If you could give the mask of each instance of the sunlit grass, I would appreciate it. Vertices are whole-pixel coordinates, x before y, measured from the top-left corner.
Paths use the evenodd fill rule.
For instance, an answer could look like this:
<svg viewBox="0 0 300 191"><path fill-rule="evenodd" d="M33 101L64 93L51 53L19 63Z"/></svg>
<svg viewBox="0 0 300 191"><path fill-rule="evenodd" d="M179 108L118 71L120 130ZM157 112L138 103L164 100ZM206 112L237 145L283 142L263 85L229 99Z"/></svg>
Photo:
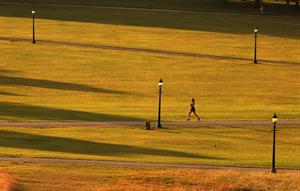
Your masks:
<svg viewBox="0 0 300 191"><path fill-rule="evenodd" d="M204 120L243 119L250 119L254 120L269 119L273 112L277 112L282 119L296 119L299 112L299 95L296 91L300 88L299 79L299 65L273 64L261 64L255 65L246 61L217 60L143 54L137 54L114 51L40 45L33 46L25 43L19 43L1 42L1 48L2 55L0 59L1 75L1 89L2 94L1 120L79 120L92 121L115 120L131 120L135 118L140 120L151 119L156 119L157 107L157 82L161 76L165 82L163 89L162 120L185 120L189 109L189 102L191 97L195 97L198 111ZM58 109L65 109L65 115L61 115ZM92 112L85 115L77 111ZM18 106L12 103L18 103L23 104ZM96 114L107 114L107 117ZM7 95L3 93L10 93L16 95ZM83 117L72 117L72 115Z"/></svg>
<svg viewBox="0 0 300 191"><path fill-rule="evenodd" d="M168 163L187 164L232 165L237 166L270 166L272 150L272 127L226 127L170 128L154 131L147 131L141 128L125 127L114 127L110 128L92 127L71 127L67 128L52 128L48 129L38 128L1 128L0 135L1 140L0 147L0 155L4 156L33 157L73 158L88 159L95 159L121 161L154 162ZM299 132L297 128L279 126L277 134L277 163L278 167L287 167L292 168L299 167L300 154L299 151Z"/></svg>
<svg viewBox="0 0 300 191"><path fill-rule="evenodd" d="M3 191L11 191L12 185L12 179L8 174L1 172L0 173L0 190Z"/></svg>
<svg viewBox="0 0 300 191"><path fill-rule="evenodd" d="M267 190L290 191L295 191L299 186L299 172L285 172L281 171L277 174L272 174L268 171L224 170L178 169L149 168L137 167L121 167L72 164L47 164L17 163L1 162L0 166L7 169L18 178L18 184L17 189L27 191L44 191L48 190L55 191L111 191L119 190L122 191L128 190L133 191L145 190L149 191L164 190L184 191L197 190L217 191L224 190L228 191L243 190Z"/></svg>
<svg viewBox="0 0 300 191"><path fill-rule="evenodd" d="M150 49L244 58L253 58L253 26L259 26L258 47L258 65L254 65L251 61L243 61L224 59L197 58L73 47L0 41L0 121L34 121L38 120L57 121L116 121L155 120L157 116L157 81L162 77L165 82L163 89L162 120L186 120L190 99L195 96L197 110L203 120L269 120L275 111L281 119L299 119L300 105L300 60L299 19L295 17L272 15L259 16L243 14L187 13L152 11L83 8L37 5L36 35L38 40L46 40ZM1 127L0 132L0 155L18 157L43 157L165 163L188 164L197 164L270 167L272 139L271 127L225 127L177 128L170 127L155 131L148 131L135 127L89 128L85 127L51 128L9 128ZM21 190L81 191L124 190L191 190L195 189L210 190L294 190L299 188L299 173L288 172L273 176L265 172L183 170L169 169L114 167L104 167L89 165L30 164L1 162L1 166L6 168L16 176ZM31 38L31 24L30 11L33 5L0 5L0 37ZM297 127L279 127L277 133L276 166L283 168L299 168L300 161L299 132ZM210 11L221 10L228 13L241 11L233 11L223 7L216 8L206 1L193 1L194 5L201 4L201 10ZM190 2L185 3L160 1L161 8L176 8L191 9ZM153 8L155 1L143 2L126 1L127 5L143 6ZM101 1L100 5L125 6L117 1ZM261 62L261 59L283 61L275 64ZM64 3L84 3L80 0ZM90 4L98 2L91 0L83 2Z"/></svg>
<svg viewBox="0 0 300 191"><path fill-rule="evenodd" d="M136 47L160 50L167 50L185 52L190 52L214 55L223 55L247 58L252 57L253 53L253 29L255 25L259 28L258 54L260 59L300 62L299 51L299 22L297 18L291 17L267 15L263 17L255 15L229 15L201 13L176 13L144 11L104 9L61 7L56 7L54 12L52 6L37 6L39 13L37 14L36 27L37 39L52 40L68 42L79 42L91 44L102 44L129 47ZM30 13L31 5L2 5L3 15L12 17L13 18L1 17L0 22L7 27L0 29L2 36L31 38L31 22Z"/></svg>
<svg viewBox="0 0 300 191"><path fill-rule="evenodd" d="M157 81L162 77L165 82L163 89L162 120L186 120L190 99L195 96L198 111L204 120L268 120L274 111L283 119L298 119L300 104L298 91L300 87L299 50L299 20L293 17L277 16L222 15L199 13L168 13L151 11L149 12L107 9L103 10L91 8L54 7L43 5L37 7L37 39L128 47L184 52L242 58L249 58L250 62L226 59L193 58L168 55L150 54L50 45L10 42L1 41L0 73L1 77L1 99L0 120L18 121L43 120L65 121L69 120L92 121L106 121L156 120L157 110ZM31 20L30 15L31 5L1 5L0 24L5 27L0 28L1 37L31 38ZM258 65L252 64L253 50L253 26L259 26L258 49ZM284 61L274 64L260 62L261 59Z"/></svg>

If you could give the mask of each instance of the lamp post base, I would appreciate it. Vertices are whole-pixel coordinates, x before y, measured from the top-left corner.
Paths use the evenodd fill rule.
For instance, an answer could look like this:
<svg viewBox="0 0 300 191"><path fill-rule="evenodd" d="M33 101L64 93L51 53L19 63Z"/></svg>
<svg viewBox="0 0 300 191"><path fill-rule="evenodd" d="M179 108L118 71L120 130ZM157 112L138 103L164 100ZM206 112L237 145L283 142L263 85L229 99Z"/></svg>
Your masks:
<svg viewBox="0 0 300 191"><path fill-rule="evenodd" d="M275 168L272 168L271 171L271 173L276 173L277 172Z"/></svg>
<svg viewBox="0 0 300 191"><path fill-rule="evenodd" d="M254 60L254 64L257 64L258 63L257 60Z"/></svg>
<svg viewBox="0 0 300 191"><path fill-rule="evenodd" d="M37 42L34 40L31 42L34 44Z"/></svg>
<svg viewBox="0 0 300 191"><path fill-rule="evenodd" d="M157 125L157 128L162 128L161 124L159 122Z"/></svg>

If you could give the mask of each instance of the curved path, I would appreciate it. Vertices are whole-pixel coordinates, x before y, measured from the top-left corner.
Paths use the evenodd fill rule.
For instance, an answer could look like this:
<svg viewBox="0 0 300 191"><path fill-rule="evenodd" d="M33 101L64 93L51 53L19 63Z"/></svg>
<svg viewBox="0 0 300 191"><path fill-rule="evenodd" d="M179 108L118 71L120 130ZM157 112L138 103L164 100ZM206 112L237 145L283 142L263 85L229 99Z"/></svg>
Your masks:
<svg viewBox="0 0 300 191"><path fill-rule="evenodd" d="M135 121L121 121L99 122L64 122L44 121L39 122L0 122L0 127L80 127L84 126L89 127L102 127L125 126L141 126L141 127L145 126L145 122ZM170 127L198 127L202 126L207 127L228 126L232 127L237 126L245 127L248 126L271 126L274 124L270 121L174 121L172 122L163 122L161 123L163 127L169 126ZM279 121L277 124L278 126L287 127L287 126L298 127L300 128L300 121ZM151 122L151 126L155 126L157 122Z"/></svg>
<svg viewBox="0 0 300 191"><path fill-rule="evenodd" d="M164 50L160 50L141 48L126 47L107 45L92 44L88 44L72 42L65 42L46 40L37 40L38 45L39 44L43 44L61 46L68 46L86 48L92 48L108 50L116 51L137 52L151 54L156 54L174 56L181 56L197 58L205 58L214 59L229 60L246 61L253 62L253 59L247 58L242 58L229 56L213 55L204 54L198 53L180 52ZM30 43L33 41L30 39L11 37L0 37L1 42L2 41L17 42L26 42ZM284 61L269 60L263 59L258 60L261 62L275 64L295 64L300 65L300 63L296 62Z"/></svg>
<svg viewBox="0 0 300 191"><path fill-rule="evenodd" d="M150 168L148 167L157 168L185 168L196 169L219 170L245 170L250 171L248 170L255 171L270 171L270 168L260 167L247 167L225 166L215 166L209 165L187 164L173 164L159 163L137 162L132 162L114 161L92 160L78 159L74 159L52 158L38 158L24 157L20 158L10 157L0 157L0 162L13 162L36 163L51 163L62 164L87 165L91 165L114 166L137 167ZM281 168L278 170L287 171L300 171L300 169L287 169Z"/></svg>
<svg viewBox="0 0 300 191"><path fill-rule="evenodd" d="M1 156L0 161L15 162L43 163L67 163L77 165L102 165L117 166L140 167L147 168L151 167L158 168L186 168L199 169L222 170L234 170L269 171L269 168L247 167L223 166L197 165L199 164L172 164L158 163L136 162L110 161L96 160L74 159L50 158L38 158L24 157L20 158L16 157L9 157ZM79 126L88 126L86 127L99 126L144 126L144 122L1 122L0 127L48 127ZM211 126L272 126L272 122L268 121L221 121L215 122L211 121L191 122L181 122L163 122L162 125L163 127L168 126L184 126L188 127ZM300 127L300 121L282 121L277 124L280 126L296 126ZM300 169L279 169L285 171L299 171ZM153 122L151 126L153 126L157 123Z"/></svg>

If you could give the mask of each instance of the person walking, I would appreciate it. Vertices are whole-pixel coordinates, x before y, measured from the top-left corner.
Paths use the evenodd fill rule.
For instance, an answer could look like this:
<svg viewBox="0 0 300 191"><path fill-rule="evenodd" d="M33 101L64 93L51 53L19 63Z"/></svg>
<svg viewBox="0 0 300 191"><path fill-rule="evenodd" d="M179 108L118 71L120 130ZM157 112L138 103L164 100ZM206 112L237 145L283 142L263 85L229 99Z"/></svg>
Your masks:
<svg viewBox="0 0 300 191"><path fill-rule="evenodd" d="M195 105L195 100L196 99L192 98L192 101L190 105L191 109L190 107L190 111L188 115L188 119L186 120L190 121L192 112L198 119L199 122L200 118L198 115L197 116Z"/></svg>

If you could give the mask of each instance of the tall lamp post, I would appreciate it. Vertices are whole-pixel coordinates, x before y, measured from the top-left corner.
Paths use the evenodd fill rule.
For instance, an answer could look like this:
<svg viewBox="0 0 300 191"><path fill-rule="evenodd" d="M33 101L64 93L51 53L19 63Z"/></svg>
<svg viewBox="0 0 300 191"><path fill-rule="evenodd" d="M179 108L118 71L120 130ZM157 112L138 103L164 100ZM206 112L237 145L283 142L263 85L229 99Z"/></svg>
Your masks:
<svg viewBox="0 0 300 191"><path fill-rule="evenodd" d="M276 173L275 162L275 141L276 135L275 137L276 133L276 126L278 119L278 118L276 114L275 112L272 118L273 126L273 145L272 160L272 167L271 171L272 173Z"/></svg>
<svg viewBox="0 0 300 191"><path fill-rule="evenodd" d="M159 87L159 99L158 114L158 119L157 128L162 128L161 123L161 99L162 89L163 81L161 78L158 83Z"/></svg>
<svg viewBox="0 0 300 191"><path fill-rule="evenodd" d="M35 36L35 14L36 12L33 8L31 12L32 14L32 20L33 24L32 27L32 36L33 34L32 39L32 43L35 44L36 43Z"/></svg>
<svg viewBox="0 0 300 191"><path fill-rule="evenodd" d="M254 29L254 41L255 39L254 48L254 64L257 64L257 37L258 29L256 26Z"/></svg>

